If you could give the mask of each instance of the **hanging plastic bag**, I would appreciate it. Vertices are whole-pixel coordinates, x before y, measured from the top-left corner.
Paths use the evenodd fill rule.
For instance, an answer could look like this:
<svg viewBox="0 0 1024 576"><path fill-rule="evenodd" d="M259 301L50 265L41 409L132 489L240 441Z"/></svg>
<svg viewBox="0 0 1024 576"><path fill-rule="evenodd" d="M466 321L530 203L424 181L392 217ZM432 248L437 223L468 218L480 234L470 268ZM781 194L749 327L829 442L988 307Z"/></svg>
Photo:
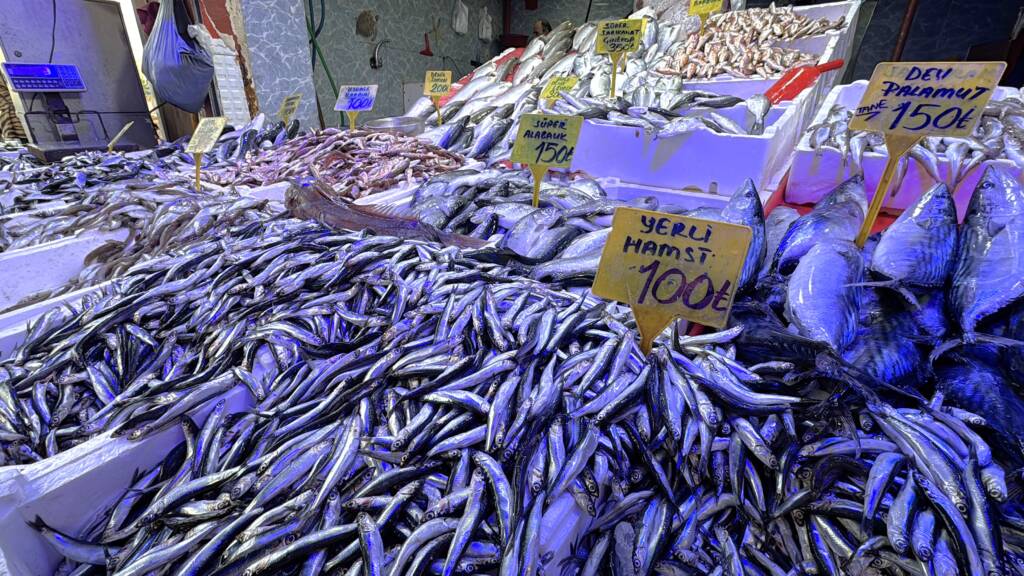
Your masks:
<svg viewBox="0 0 1024 576"><path fill-rule="evenodd" d="M488 11L487 7L481 7L479 19L478 32L478 36L479 40L486 42L492 41L493 35L493 21Z"/></svg>
<svg viewBox="0 0 1024 576"><path fill-rule="evenodd" d="M188 36L186 29L188 22L181 0L160 0L160 8L152 31L145 45L143 56L143 71L159 98L189 112L196 112L200 110L208 92L214 73L212 59L208 52Z"/></svg>
<svg viewBox="0 0 1024 576"><path fill-rule="evenodd" d="M469 10L468 6L461 0L454 0L454 3L452 17L452 26L456 34L465 35L468 30Z"/></svg>

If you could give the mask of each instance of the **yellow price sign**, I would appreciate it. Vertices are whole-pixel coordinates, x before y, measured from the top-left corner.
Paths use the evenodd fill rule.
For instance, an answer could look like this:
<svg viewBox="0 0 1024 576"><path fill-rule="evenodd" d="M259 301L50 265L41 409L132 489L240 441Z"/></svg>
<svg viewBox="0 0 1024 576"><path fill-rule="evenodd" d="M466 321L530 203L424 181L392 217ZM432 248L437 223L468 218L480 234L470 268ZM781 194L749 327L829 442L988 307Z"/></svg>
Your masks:
<svg viewBox="0 0 1024 576"><path fill-rule="evenodd" d="M286 124L288 124L296 111L302 98L301 94L297 93L289 96L283 99L278 111L277 115L280 120Z"/></svg>
<svg viewBox="0 0 1024 576"><path fill-rule="evenodd" d="M443 71L428 70L425 75L424 86L424 95L431 98L437 111L438 125L442 123L440 108L440 99L449 93L451 88L452 78L452 72L447 70Z"/></svg>
<svg viewBox="0 0 1024 576"><path fill-rule="evenodd" d="M752 235L751 229L746 226L632 208L620 208L615 211L611 231L604 247L592 291L599 296L620 301L632 307L641 335L641 347L645 353L650 351L652 341L677 317L720 328L726 325Z"/></svg>
<svg viewBox="0 0 1024 576"><path fill-rule="evenodd" d="M452 80L452 72L447 70L441 71L432 70L426 72L424 83L424 95L434 97L432 96L443 97L450 91Z"/></svg>
<svg viewBox="0 0 1024 576"><path fill-rule="evenodd" d="M641 19L624 19L626 20L603 21L598 24L598 32L595 51L599 54L608 54L612 62L612 73L609 93L613 98L616 92L617 74L620 60L624 54L636 51L641 44L645 21Z"/></svg>
<svg viewBox="0 0 1024 576"><path fill-rule="evenodd" d="M124 126L114 137L108 144L108 153L112 153L114 148L119 140L122 138L133 125L135 121L128 121Z"/></svg>
<svg viewBox="0 0 1024 576"><path fill-rule="evenodd" d="M579 83L579 78L573 74L568 76L556 76L551 78L544 87L541 93L541 98L549 103L559 99L562 92L571 90Z"/></svg>
<svg viewBox="0 0 1024 576"><path fill-rule="evenodd" d="M227 117L207 117L201 119L194 131L186 148L185 153L200 154L205 153L211 150L219 138L227 122Z"/></svg>
<svg viewBox="0 0 1024 576"><path fill-rule="evenodd" d="M723 11L724 0L690 0L689 10L689 14L699 16L703 24L709 15Z"/></svg>
<svg viewBox="0 0 1024 576"><path fill-rule="evenodd" d="M867 216L857 237L858 246L863 246L885 201L885 197L900 157L909 151L922 137L935 135L967 137L972 134L1006 67L1006 62L882 62L876 66L863 96L849 124L850 130L870 130L883 132L889 157L886 167L871 202Z"/></svg>
<svg viewBox="0 0 1024 576"><path fill-rule="evenodd" d="M583 120L581 116L535 114L522 114L511 156L511 162L529 165L534 178L534 207L538 206L540 184L548 169L552 167L570 167Z"/></svg>
<svg viewBox="0 0 1024 576"><path fill-rule="evenodd" d="M334 109L336 111L344 111L348 117L349 121L349 128L355 128L356 118L359 112L372 110L375 101L378 85L347 85L339 87L338 97Z"/></svg>
<svg viewBox="0 0 1024 576"><path fill-rule="evenodd" d="M227 122L227 117L209 117L201 119L194 131L184 152L193 154L195 166L195 187L197 191L200 190L200 176L202 155L212 149L218 140Z"/></svg>
<svg viewBox="0 0 1024 576"><path fill-rule="evenodd" d="M640 19L626 19L622 20L604 21L598 23L598 32L596 44L596 53L601 54L628 53L637 50L641 44L644 20Z"/></svg>

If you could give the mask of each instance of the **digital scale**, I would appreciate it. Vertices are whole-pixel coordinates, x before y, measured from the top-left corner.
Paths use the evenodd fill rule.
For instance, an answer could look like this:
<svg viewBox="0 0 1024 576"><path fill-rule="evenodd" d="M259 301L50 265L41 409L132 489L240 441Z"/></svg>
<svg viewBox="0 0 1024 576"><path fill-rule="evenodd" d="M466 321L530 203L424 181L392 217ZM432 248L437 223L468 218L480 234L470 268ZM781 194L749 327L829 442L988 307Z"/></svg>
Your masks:
<svg viewBox="0 0 1024 576"><path fill-rule="evenodd" d="M86 90L77 66L68 64L38 64L16 63L3 63L3 68L12 89L19 92L82 92Z"/></svg>
<svg viewBox="0 0 1024 576"><path fill-rule="evenodd" d="M53 127L58 140L54 142L39 143L33 133L34 143L28 145L28 150L44 161L53 161L69 154L84 150L105 149L103 144L83 144L75 127L75 123L87 112L70 112L60 93L78 93L87 91L77 65L68 64L5 62L2 67L12 90L21 93L42 93L45 110L39 112L29 111L25 115L44 115ZM127 151L138 149L136 145L122 144L116 145L113 149Z"/></svg>

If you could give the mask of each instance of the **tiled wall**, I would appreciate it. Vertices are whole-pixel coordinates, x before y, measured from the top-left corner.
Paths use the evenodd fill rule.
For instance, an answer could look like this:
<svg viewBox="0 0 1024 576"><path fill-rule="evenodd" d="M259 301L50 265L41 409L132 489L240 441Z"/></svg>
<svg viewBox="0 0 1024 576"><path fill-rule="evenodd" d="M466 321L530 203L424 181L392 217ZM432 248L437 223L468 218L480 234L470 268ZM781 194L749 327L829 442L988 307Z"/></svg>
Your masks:
<svg viewBox="0 0 1024 576"><path fill-rule="evenodd" d="M525 10L525 0L512 0L512 33L532 36L533 23L537 20L542 19L548 21L553 27L564 21L569 21L578 25L584 22L587 14L588 3L590 3L590 21L624 18L633 11L634 0L595 0L591 3L587 0L538 0L538 9L529 11Z"/></svg>
<svg viewBox="0 0 1024 576"><path fill-rule="evenodd" d="M305 126L318 126L316 119L314 86L311 77L308 41L302 0L240 0L244 19L245 37L247 48L247 61L259 103L259 110L271 117L276 114L284 98L296 92L303 95L295 116Z"/></svg>
<svg viewBox="0 0 1024 576"><path fill-rule="evenodd" d="M451 26L453 0L326 0L326 19L318 41L336 84L375 84L379 86L375 107L372 112L360 114L360 121L370 118L399 115L404 112L402 85L407 82L422 82L426 69L451 70L456 79L472 70L471 60L485 61L497 53L497 42L485 43L477 38L480 8L486 6L493 21L493 39L501 34L501 0L463 0L469 8L469 23L467 35L456 35ZM316 87L324 112L325 124L337 125L339 117L333 110L335 97L319 60L314 73ZM356 35L356 18L364 10L373 10L378 16L376 39L370 40ZM375 42L388 39L383 51L384 65L379 69L371 69L370 62ZM424 33L432 29L436 23L439 34L431 34L432 58L420 55ZM314 10L319 17L319 0L313 0Z"/></svg>

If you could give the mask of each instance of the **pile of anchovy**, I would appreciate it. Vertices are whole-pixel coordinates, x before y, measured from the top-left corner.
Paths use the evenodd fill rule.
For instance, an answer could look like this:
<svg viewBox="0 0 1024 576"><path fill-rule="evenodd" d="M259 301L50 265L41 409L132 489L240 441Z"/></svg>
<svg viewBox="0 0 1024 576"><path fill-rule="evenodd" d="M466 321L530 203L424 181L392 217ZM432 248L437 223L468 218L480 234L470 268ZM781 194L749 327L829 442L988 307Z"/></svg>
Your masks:
<svg viewBox="0 0 1024 576"><path fill-rule="evenodd" d="M109 430L135 441L167 427L181 427L186 441L97 509L101 519L83 532L69 533L60 517L39 517L32 523L65 559L60 574L94 565L121 574L345 573L634 574L1024 574L1024 530L1018 470L1024 462L1024 404L1014 386L1021 374L1021 274L992 276L992 265L1023 270L1024 192L1011 177L990 169L960 231L948 190L938 186L862 252L850 242L864 215L862 182L845 182L805 216L774 210L755 236L748 288L735 307L730 330L703 335L664 334L646 357L637 347L633 322L616 306L524 278L489 252L363 233L335 233L313 222L277 219L237 227L215 239L202 237L125 271L109 292L39 320L13 358L0 365L0 445L9 463L32 462ZM242 395L253 407L239 412L228 398ZM196 409L213 406L206 420L193 420Z"/></svg>
<svg viewBox="0 0 1024 576"><path fill-rule="evenodd" d="M1024 169L1024 100L1019 93L988 102L978 124L970 137L927 136L909 150L908 155L936 182L943 182L954 190L970 172L987 160L1009 160L1020 169ZM879 132L848 130L853 111L839 104L829 110L824 120L808 127L805 138L813 151L833 150L842 155L843 162L851 164L855 172L860 172L864 152L887 154L884 140ZM902 158L892 188L898 191L908 166L908 160ZM943 164L947 165L944 178L940 168Z"/></svg>
<svg viewBox="0 0 1024 576"><path fill-rule="evenodd" d="M210 172L210 180L220 183L258 186L294 179L314 177L332 186L338 197L353 200L409 183L413 183L462 166L465 160L459 155L401 134L360 130L327 129L294 138L243 163Z"/></svg>

